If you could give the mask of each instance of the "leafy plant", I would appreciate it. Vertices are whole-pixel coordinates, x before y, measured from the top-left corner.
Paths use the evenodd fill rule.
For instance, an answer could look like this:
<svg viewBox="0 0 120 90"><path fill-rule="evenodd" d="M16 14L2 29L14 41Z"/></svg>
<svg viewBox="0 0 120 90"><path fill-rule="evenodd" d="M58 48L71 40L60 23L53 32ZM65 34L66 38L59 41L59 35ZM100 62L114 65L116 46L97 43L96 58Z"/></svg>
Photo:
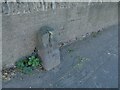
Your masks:
<svg viewBox="0 0 120 90"><path fill-rule="evenodd" d="M15 63L17 69L18 69L24 73L28 73L31 72L31 71L39 66L43 66L42 65L41 59L40 59L36 56L33 55L29 57L21 60L17 62L16 61L16 65Z"/></svg>
<svg viewBox="0 0 120 90"><path fill-rule="evenodd" d="M32 67L36 67L41 63L39 59L37 58L34 57L36 56L33 56L29 58L28 65L31 65Z"/></svg>

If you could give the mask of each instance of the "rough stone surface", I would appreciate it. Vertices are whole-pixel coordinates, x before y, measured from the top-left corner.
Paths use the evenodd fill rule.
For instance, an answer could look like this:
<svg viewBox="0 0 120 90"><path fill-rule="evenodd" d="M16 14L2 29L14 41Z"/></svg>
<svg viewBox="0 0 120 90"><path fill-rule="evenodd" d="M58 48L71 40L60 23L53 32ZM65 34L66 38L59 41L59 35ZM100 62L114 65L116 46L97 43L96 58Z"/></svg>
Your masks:
<svg viewBox="0 0 120 90"><path fill-rule="evenodd" d="M88 3L84 3L80 2L82 3L69 3L71 7L65 8L59 7L59 3L57 4L58 8L54 9L50 9L46 11L37 11L32 8L30 13L12 14L7 15L3 13L2 18L2 55L3 65L7 64L8 66L11 65L20 58L24 56L29 55L34 51L34 49L37 45L37 34L41 26L48 25L54 28L55 30L56 40L57 38L58 43L67 43L72 42L78 38L78 39L85 35L87 34L85 33L92 33L90 32L101 30L101 29L118 23L118 14L117 3L91 3L89 6ZM22 3L21 8L24 6L24 3ZM28 4L32 4L34 3L30 3ZM25 9L21 9L19 10L23 10Z"/></svg>
<svg viewBox="0 0 120 90"><path fill-rule="evenodd" d="M38 54L41 58L43 62L43 67L47 70L49 70L60 64L60 52L58 47L57 46L57 42L56 44L54 33L54 29L53 29L50 27L46 26L42 26L39 32L38 37Z"/></svg>
<svg viewBox="0 0 120 90"><path fill-rule="evenodd" d="M53 50L48 54L45 53L45 57L41 59L43 59L43 65L46 70L50 70L54 68L60 64L60 53L59 49L55 49Z"/></svg>

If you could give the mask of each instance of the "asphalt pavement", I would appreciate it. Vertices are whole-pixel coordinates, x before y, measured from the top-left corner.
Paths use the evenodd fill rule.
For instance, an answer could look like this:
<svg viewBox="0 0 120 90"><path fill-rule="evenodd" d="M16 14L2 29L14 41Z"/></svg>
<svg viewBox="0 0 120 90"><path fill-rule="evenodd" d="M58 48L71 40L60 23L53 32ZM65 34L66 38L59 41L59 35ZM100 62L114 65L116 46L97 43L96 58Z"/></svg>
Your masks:
<svg viewBox="0 0 120 90"><path fill-rule="evenodd" d="M61 57L61 61L60 65L49 71L33 71L33 73L29 75L26 75L19 73L12 79L9 81L3 81L2 84L3 88L117 88L118 86L118 27L116 26L112 26L108 28L107 28L99 34L95 36L96 37L91 36L83 40L75 42L71 44L64 47L60 48Z"/></svg>

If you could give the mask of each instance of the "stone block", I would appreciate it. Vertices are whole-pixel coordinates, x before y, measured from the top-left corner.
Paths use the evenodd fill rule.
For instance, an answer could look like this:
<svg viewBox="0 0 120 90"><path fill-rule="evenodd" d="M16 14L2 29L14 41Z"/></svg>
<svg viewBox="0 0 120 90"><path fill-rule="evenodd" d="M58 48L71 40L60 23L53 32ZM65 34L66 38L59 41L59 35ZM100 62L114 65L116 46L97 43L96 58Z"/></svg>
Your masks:
<svg viewBox="0 0 120 90"><path fill-rule="evenodd" d="M42 26L38 34L38 54L41 58L43 62L43 66L46 70L50 70L56 66L60 64L60 52L58 47L57 42L55 39L54 30L53 28L47 26L43 26L43 28Z"/></svg>

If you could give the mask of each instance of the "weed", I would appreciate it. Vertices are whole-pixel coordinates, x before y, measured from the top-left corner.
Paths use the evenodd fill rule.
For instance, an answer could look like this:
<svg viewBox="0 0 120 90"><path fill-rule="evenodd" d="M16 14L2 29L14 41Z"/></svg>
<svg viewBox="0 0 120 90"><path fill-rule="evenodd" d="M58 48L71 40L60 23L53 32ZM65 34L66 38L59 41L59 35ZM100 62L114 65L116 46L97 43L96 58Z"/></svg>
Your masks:
<svg viewBox="0 0 120 90"><path fill-rule="evenodd" d="M31 71L39 66L41 67L42 65L41 59L40 59L37 57L33 55L29 57L21 60L17 62L16 63L15 65L17 69L24 73L30 73Z"/></svg>
<svg viewBox="0 0 120 90"><path fill-rule="evenodd" d="M98 36L97 35L97 32L93 32L90 34L94 37Z"/></svg>
<svg viewBox="0 0 120 90"><path fill-rule="evenodd" d="M100 29L98 32L93 32L90 34L94 37L95 37L99 34L101 33Z"/></svg>
<svg viewBox="0 0 120 90"><path fill-rule="evenodd" d="M73 49L68 49L69 54L70 53L74 51Z"/></svg>

